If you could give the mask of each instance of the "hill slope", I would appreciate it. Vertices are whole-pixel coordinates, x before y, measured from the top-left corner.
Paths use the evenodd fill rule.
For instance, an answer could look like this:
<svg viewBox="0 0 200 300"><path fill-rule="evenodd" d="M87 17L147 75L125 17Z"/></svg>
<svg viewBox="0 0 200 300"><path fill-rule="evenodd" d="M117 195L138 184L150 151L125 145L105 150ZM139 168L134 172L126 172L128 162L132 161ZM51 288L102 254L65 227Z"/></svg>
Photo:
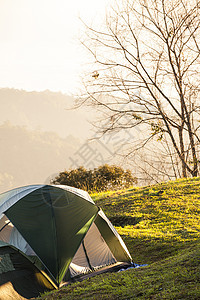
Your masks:
<svg viewBox="0 0 200 300"><path fill-rule="evenodd" d="M92 195L94 200L104 211L116 227L123 238L132 256L135 263L144 264L148 264L148 266L137 269L133 269L118 273L106 274L100 275L69 286L49 294L44 295L41 299L157 299L200 299L200 252L199 248L200 244L200 178L179 180L174 182L162 183L158 185L119 191L115 192L109 192Z"/></svg>
<svg viewBox="0 0 200 300"><path fill-rule="evenodd" d="M1 159L0 170L0 193L13 188L25 185L37 183L49 183L52 174L52 177L61 170L71 164L70 159L81 145L79 140L71 136L64 138L62 138L54 132L45 132L29 130L26 128L18 126L14 126L10 123L6 123L0 126L0 139L1 143L0 148L0 155Z"/></svg>

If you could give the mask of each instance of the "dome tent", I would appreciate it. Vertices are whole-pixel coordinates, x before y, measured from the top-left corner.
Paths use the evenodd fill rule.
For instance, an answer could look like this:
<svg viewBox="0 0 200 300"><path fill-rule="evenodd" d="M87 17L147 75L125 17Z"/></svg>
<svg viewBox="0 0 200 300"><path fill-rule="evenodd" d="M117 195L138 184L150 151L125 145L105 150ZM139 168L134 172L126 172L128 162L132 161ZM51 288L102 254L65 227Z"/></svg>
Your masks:
<svg viewBox="0 0 200 300"><path fill-rule="evenodd" d="M10 284L10 277L15 276L15 285L12 282L12 289L19 283L21 278L27 278L32 275L34 286L30 286L30 294L32 289L35 295L43 290L57 288L61 285L63 281L69 281L108 266L113 266L120 263L130 264L132 260L130 255L124 243L114 227L107 218L103 212L93 201L87 192L67 186L61 185L31 185L23 187L17 188L0 195L0 274L4 274L4 281L0 280L0 299L5 287L5 283ZM21 295L25 293L22 286ZM17 277L21 271L20 278Z"/></svg>

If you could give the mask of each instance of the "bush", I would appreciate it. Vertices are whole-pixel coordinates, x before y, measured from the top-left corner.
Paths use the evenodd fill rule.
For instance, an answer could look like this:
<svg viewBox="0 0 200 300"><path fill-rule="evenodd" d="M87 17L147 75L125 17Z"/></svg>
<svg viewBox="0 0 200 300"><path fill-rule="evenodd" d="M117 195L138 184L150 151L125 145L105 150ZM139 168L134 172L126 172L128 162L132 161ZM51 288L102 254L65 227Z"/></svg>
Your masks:
<svg viewBox="0 0 200 300"><path fill-rule="evenodd" d="M72 186L78 188L89 191L97 191L97 192L109 190L115 190L124 188L128 188L137 182L136 178L133 176L130 170L124 170L120 167L113 165L110 166L106 164L92 170L87 170L82 166L76 169L73 169L69 171L65 171L60 173L52 182L54 184L59 184Z"/></svg>

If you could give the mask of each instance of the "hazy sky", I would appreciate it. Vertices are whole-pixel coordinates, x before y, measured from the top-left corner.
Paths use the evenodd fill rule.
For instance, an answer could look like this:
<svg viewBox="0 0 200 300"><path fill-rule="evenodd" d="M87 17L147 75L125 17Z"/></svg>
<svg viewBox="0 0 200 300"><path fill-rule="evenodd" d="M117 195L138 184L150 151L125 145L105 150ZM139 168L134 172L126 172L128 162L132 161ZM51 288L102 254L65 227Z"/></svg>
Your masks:
<svg viewBox="0 0 200 300"><path fill-rule="evenodd" d="M87 55L79 44L78 37L81 33L82 25L78 17L79 15L85 21L90 23L102 20L105 15L106 8L111 2L111 0L71 0L0 0L0 88L5 87L12 87L31 91L35 90L39 91L48 89L54 91L61 91L65 93L73 93L79 85L79 79L84 65L88 63Z"/></svg>

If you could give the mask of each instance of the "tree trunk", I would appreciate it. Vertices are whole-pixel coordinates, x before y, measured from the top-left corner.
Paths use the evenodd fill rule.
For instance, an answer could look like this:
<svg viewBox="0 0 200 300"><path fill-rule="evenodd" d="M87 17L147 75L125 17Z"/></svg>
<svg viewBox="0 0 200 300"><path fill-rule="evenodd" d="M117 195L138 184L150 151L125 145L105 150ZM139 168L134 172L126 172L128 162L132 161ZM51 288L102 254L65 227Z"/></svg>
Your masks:
<svg viewBox="0 0 200 300"><path fill-rule="evenodd" d="M182 168L182 176L183 178L187 178L187 175L186 166L184 162L185 162L185 152L184 148L183 133L183 128L182 125L179 129L179 133L180 149L181 160Z"/></svg>

